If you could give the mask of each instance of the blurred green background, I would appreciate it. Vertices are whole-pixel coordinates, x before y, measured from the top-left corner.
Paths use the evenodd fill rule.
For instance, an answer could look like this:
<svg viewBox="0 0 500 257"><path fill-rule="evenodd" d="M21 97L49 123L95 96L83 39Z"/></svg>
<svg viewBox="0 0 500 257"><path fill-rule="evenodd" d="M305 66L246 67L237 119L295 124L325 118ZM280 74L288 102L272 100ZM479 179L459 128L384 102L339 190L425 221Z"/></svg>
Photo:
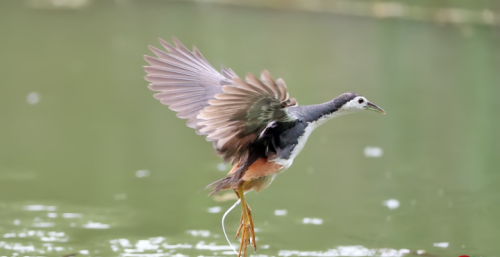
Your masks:
<svg viewBox="0 0 500 257"><path fill-rule="evenodd" d="M500 236L500 121L499 117L500 75L500 3L496 1L255 1L135 1L41 0L10 1L0 1L0 256L60 256L74 252L90 256L210 256L231 254L220 228L221 214L235 201L228 195L208 198L202 187L224 176L230 167L221 163L210 144L185 126L185 122L153 98L144 81L143 54L151 55L147 45L159 46L158 36L170 41L174 35L187 46L196 45L217 70L223 64L242 76L247 72L257 73L266 68L275 78L284 77L291 95L304 105L327 101L346 91L358 92L387 111L385 116L367 112L335 119L315 131L292 167L263 192L248 194L256 225L260 256L399 256L426 252L433 256L498 256ZM237 228L240 212L239 207L225 220L230 239Z"/></svg>

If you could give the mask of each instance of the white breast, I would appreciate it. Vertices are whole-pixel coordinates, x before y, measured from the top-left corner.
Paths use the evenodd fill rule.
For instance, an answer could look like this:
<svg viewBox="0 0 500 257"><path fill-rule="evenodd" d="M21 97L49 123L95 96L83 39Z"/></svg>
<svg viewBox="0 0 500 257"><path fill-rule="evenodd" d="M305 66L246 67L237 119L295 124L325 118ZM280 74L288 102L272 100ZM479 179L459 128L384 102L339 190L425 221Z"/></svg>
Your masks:
<svg viewBox="0 0 500 257"><path fill-rule="evenodd" d="M292 151L290 156L289 159L284 159L278 158L272 161L280 165L283 165L283 168L279 171L282 172L289 168L292 164L294 159L301 151L304 147L310 134L318 127L324 123L328 120L342 115L346 113L340 112L335 112L335 113L325 116L322 118L314 122L309 124L306 128L303 135L299 137L297 145L296 145Z"/></svg>
<svg viewBox="0 0 500 257"><path fill-rule="evenodd" d="M298 143L293 149L288 159L284 159L278 158L273 161L279 165L283 165L283 169L282 167L281 172L289 168L292 164L294 159L300 152L304 147L308 138L312 132L315 128L311 125L307 126L305 130L303 135L298 139Z"/></svg>

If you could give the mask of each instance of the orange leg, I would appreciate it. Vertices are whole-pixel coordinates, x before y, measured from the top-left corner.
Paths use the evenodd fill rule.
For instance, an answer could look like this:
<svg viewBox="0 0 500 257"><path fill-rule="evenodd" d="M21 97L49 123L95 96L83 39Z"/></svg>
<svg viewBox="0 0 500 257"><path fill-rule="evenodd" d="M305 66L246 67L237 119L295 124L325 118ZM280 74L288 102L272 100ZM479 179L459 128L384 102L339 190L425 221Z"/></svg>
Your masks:
<svg viewBox="0 0 500 257"><path fill-rule="evenodd" d="M248 216L250 223L250 230L252 246L253 246L255 251L257 250L257 246L256 245L254 227L253 220L250 207L249 207L247 203L247 210ZM235 237L238 238L240 235L240 233L245 225L244 221L244 217L243 212L240 221L240 225L238 229Z"/></svg>
<svg viewBox="0 0 500 257"><path fill-rule="evenodd" d="M248 182L244 182L239 186L237 191L235 190L238 196L241 200L242 208L242 214L239 227L236 236L237 238L241 234L240 248L239 250L238 257L241 257L243 252L243 256L247 256L246 255L247 246L251 243L256 251L255 233L254 230L254 226L250 208L245 200L244 194L244 190L245 186Z"/></svg>

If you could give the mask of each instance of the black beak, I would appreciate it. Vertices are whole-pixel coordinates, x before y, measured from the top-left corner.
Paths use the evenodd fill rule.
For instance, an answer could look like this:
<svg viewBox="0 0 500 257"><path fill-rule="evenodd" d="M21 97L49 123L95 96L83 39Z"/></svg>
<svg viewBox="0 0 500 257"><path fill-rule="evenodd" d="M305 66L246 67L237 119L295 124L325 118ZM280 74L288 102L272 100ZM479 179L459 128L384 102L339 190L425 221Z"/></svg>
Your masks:
<svg viewBox="0 0 500 257"><path fill-rule="evenodd" d="M385 114L385 111L381 108L374 104L370 102L368 102L366 108L367 110L371 110L379 113Z"/></svg>

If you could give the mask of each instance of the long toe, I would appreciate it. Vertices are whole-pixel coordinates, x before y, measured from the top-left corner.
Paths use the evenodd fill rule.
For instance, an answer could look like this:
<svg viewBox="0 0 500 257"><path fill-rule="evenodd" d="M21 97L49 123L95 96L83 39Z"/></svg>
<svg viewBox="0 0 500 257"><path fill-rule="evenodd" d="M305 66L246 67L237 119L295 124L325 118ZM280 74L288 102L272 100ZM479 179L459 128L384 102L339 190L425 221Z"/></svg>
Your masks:
<svg viewBox="0 0 500 257"><path fill-rule="evenodd" d="M247 204L248 224L246 224L249 228L249 230L251 238L252 245L255 252L257 249L257 247L255 237L254 225L253 221L252 214L251 210Z"/></svg>
<svg viewBox="0 0 500 257"><path fill-rule="evenodd" d="M242 229L244 226L244 217L243 213L240 220L240 224L239 227L235 236L235 238L238 238L240 235L240 233Z"/></svg>
<svg viewBox="0 0 500 257"><path fill-rule="evenodd" d="M244 240L246 229L243 227L241 231L242 232L242 236L240 241L240 245L238 253L238 257L239 257L243 256L241 255L244 248L244 244L245 240ZM244 254L246 254L245 252Z"/></svg>
<svg viewBox="0 0 500 257"><path fill-rule="evenodd" d="M241 230L240 248L238 253L238 257L244 256L242 257L245 257L246 256L247 248L250 243L250 231L248 226L243 226Z"/></svg>

